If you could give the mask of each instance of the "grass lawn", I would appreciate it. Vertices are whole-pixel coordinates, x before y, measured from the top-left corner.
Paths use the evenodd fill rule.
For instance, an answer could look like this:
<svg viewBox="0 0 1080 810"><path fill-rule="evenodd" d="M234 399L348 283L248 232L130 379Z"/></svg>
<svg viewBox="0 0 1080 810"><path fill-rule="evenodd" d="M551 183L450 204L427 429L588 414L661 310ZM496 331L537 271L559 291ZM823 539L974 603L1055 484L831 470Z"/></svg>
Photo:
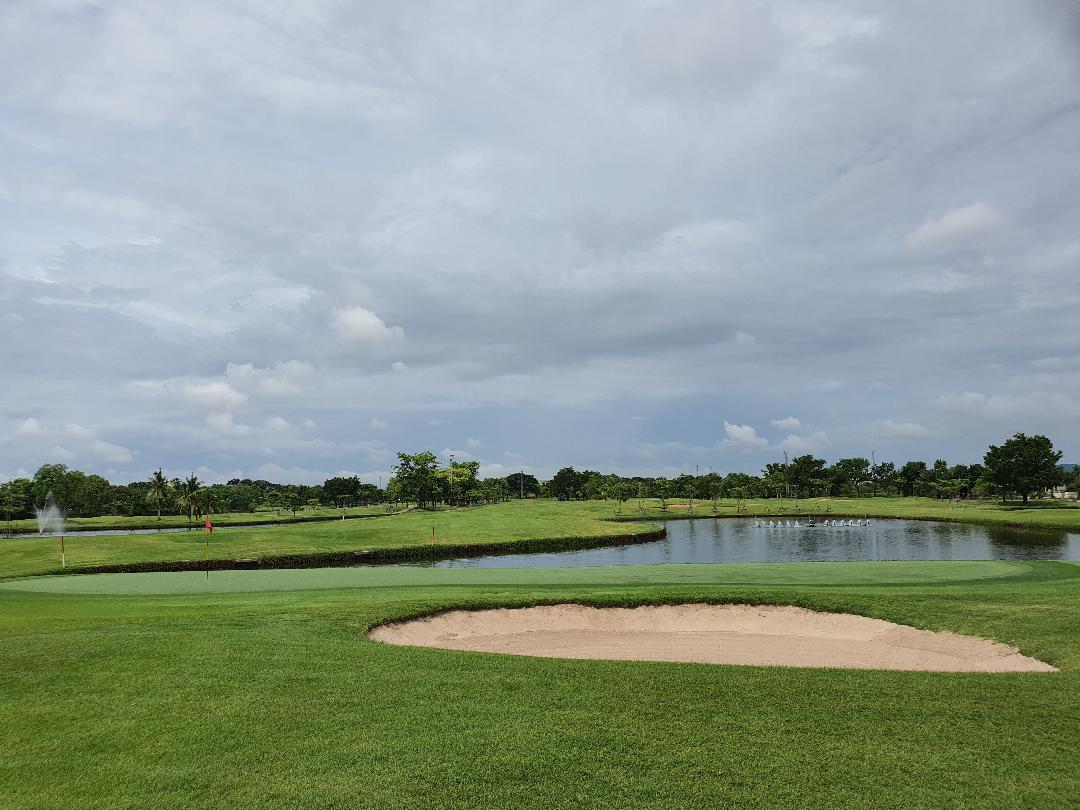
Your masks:
<svg viewBox="0 0 1080 810"><path fill-rule="evenodd" d="M621 536L637 532L656 531L656 526L606 520L607 512L602 506L568 504L551 501L514 501L493 506L434 512L413 512L358 520L332 521L276 527L217 528L209 539L211 560L297 556L343 552L392 552L396 550L425 554L446 552L450 556L468 546L513 546L528 551L521 543L557 540L561 538L600 538ZM202 561L208 536L203 532L151 535L95 536L69 535L65 541L68 570L94 566L177 561ZM19 535L0 541L0 578L60 571L59 539Z"/></svg>
<svg viewBox="0 0 1080 810"><path fill-rule="evenodd" d="M481 548L526 551L557 548L657 530L656 521L690 516L713 517L711 502L697 502L692 514L684 501L672 501L665 513L655 501L645 501L641 512L636 499L620 506L608 501L570 502L515 500L503 504L465 509L376 516L362 520L318 522L276 527L217 528L210 539L210 560L224 560L294 557L293 566L304 556L361 553L450 556L479 552ZM947 502L916 498L864 498L799 500L799 513L940 519L995 525L1019 525L1034 529L1080 531L1080 509L1071 506L1058 509L1035 506L1023 509L983 501L954 508ZM96 536L69 535L66 541L68 570L113 565L160 565L180 561L202 561L206 534L198 532L154 535ZM60 572L59 540L30 535L0 540L0 578ZM777 501L746 501L747 514L777 514ZM718 516L736 517L737 502L723 500L718 506ZM793 514L794 502L787 502L787 515Z"/></svg>
<svg viewBox="0 0 1080 810"><path fill-rule="evenodd" d="M231 512L212 515L214 526L241 525L338 519L343 515L350 517L387 514L387 505L382 504L362 507L350 507L341 509L325 506L312 509L306 507L295 514L285 509L279 511ZM185 514L163 513L161 517L140 515L136 516L112 515L84 518L76 517L66 518L65 523L67 530L123 530L169 528L200 527L204 519L196 518L192 525ZM20 519L1 523L0 529L5 530L10 526L12 531L18 533L36 533L38 528L36 519Z"/></svg>
<svg viewBox="0 0 1080 810"><path fill-rule="evenodd" d="M139 574L41 578L0 582L0 808L94 807L568 807L1053 807L1076 806L1080 790L1080 565L1074 563L920 562L670 566L529 570L340 569ZM448 607L510 605L573 600L618 605L680 601L780 603L859 613L931 629L948 629L1002 640L1062 669L1050 674L950 674L797 669L542 659L384 646L364 639L371 624Z"/></svg>

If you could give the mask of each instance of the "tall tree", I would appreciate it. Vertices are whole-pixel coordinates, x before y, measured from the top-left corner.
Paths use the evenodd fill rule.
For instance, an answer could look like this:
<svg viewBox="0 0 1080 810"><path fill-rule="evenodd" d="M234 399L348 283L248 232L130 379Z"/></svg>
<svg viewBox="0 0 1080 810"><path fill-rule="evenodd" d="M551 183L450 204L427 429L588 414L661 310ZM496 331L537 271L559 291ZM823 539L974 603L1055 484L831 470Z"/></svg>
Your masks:
<svg viewBox="0 0 1080 810"><path fill-rule="evenodd" d="M399 461L395 468L395 480L402 496L406 499L413 499L419 507L430 502L434 507L439 488L439 482L437 478L438 460L434 453L427 451L415 454L397 453Z"/></svg>
<svg viewBox="0 0 1080 810"><path fill-rule="evenodd" d="M558 471L549 483L548 487L549 493L559 500L570 500L579 497L578 491L580 475L571 467L565 467Z"/></svg>
<svg viewBox="0 0 1080 810"><path fill-rule="evenodd" d="M190 526L193 521L196 510L200 508L200 492L202 484L193 472L189 478L181 482L176 489L176 505L182 513L187 512Z"/></svg>
<svg viewBox="0 0 1080 810"><path fill-rule="evenodd" d="M1061 473L1057 466L1063 453L1054 450L1052 443L1047 437L1040 435L1027 436L1021 432L1004 442L1002 447L991 445L984 457L987 478L1001 491L1003 503L1008 493L1019 494L1026 505L1030 496L1055 486L1061 480Z"/></svg>
<svg viewBox="0 0 1080 810"><path fill-rule="evenodd" d="M787 472L789 482L795 490L795 495L810 496L815 486L814 481L823 477L822 473L826 464L825 460L807 454L792 459Z"/></svg>
<svg viewBox="0 0 1080 810"><path fill-rule="evenodd" d="M25 486L20 486L19 479L0 484L0 513L4 514L6 521L10 522L13 516L21 513L28 507L29 497L29 488Z"/></svg>
<svg viewBox="0 0 1080 810"><path fill-rule="evenodd" d="M150 485L147 495L147 501L155 504L157 512L157 519L161 521L161 512L162 504L168 501L171 494L171 488L168 480L160 467L150 478Z"/></svg>
<svg viewBox="0 0 1080 810"><path fill-rule="evenodd" d="M835 494L844 494L845 488L849 486L854 488L856 495L860 494L861 485L869 478L870 461L864 458L857 457L840 459L829 469L836 490Z"/></svg>

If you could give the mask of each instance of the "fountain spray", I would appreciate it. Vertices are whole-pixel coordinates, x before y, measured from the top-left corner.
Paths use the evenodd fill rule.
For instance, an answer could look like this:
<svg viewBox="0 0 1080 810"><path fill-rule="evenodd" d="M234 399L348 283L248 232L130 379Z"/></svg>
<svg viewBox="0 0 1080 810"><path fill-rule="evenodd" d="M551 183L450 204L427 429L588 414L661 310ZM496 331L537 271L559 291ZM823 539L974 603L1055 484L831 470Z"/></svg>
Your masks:
<svg viewBox="0 0 1080 810"><path fill-rule="evenodd" d="M60 547L62 568L66 568L66 560L64 536L64 513L56 503L53 493L49 491L46 496L43 507L34 509L40 534L55 533L60 536Z"/></svg>

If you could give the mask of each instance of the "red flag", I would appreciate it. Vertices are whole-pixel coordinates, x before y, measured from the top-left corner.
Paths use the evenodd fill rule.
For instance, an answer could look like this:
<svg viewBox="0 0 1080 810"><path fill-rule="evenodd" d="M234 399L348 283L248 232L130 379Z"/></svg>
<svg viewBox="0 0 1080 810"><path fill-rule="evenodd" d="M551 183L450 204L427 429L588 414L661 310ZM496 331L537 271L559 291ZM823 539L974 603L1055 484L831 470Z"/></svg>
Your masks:
<svg viewBox="0 0 1080 810"><path fill-rule="evenodd" d="M205 523L205 527L208 533L212 534L213 528L210 517L211 516L207 515Z"/></svg>

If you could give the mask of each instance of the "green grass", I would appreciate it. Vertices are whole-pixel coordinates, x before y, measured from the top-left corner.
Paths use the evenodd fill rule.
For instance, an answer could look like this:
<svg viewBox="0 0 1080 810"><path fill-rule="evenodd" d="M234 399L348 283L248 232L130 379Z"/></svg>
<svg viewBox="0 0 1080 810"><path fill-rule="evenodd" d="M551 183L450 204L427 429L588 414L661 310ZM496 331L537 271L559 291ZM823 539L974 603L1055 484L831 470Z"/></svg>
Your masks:
<svg viewBox="0 0 1080 810"><path fill-rule="evenodd" d="M479 553L482 549L530 551L601 543L614 537L657 530L655 521L692 516L685 501L674 501L664 513L655 501L645 501L645 510L639 513L636 499L619 507L609 501L562 502L517 500L498 505L436 512L414 512L355 520L308 523L279 527L217 528L210 540L211 561L284 558L283 564L298 565L305 558L324 556L323 565L349 561L355 553L402 559ZM993 526L1009 525L1056 531L1080 531L1080 509L1070 506L1057 509L1035 506L1025 509L988 502L973 502L957 508L939 500L915 498L868 498L799 500L799 513L949 520ZM66 540L68 571L105 566L165 566L170 563L202 561L206 534L198 532L98 537L71 535ZM0 541L0 578L60 572L59 540L29 535ZM777 514L777 501L745 501L747 514ZM711 502L696 502L693 517L713 517ZM718 510L720 517L736 517L735 501L722 501ZM794 504L788 501L786 514L792 515ZM435 543L430 533L436 527Z"/></svg>
<svg viewBox="0 0 1080 810"><path fill-rule="evenodd" d="M402 807L1075 807L1080 785L1080 565L1073 563L920 563L674 566L526 571L397 569L211 572L209 582L194 573L42 578L0 583L0 804L3 808ZM947 629L1003 640L1062 669L1052 674L953 674L797 669L541 659L384 646L365 640L364 631L377 622L446 608L570 601L620 605L699 600L788 604L860 613L932 629ZM64 593L75 586L112 595Z"/></svg>
<svg viewBox="0 0 1080 810"><path fill-rule="evenodd" d="M243 525L254 525L272 523L288 523L340 519L342 515L353 517L387 514L387 505L380 505L338 509L333 507L305 508L298 511L296 515L285 509L277 511L265 510L254 512L231 512L212 515L214 526ZM141 515L136 516L110 515L83 518L73 517L65 519L65 527L71 531L102 530L124 530L170 528L199 527L203 525L204 519L197 518L191 523L186 514L163 513L161 517ZM0 524L5 532L8 528L15 533L33 534L38 531L37 519L20 519Z"/></svg>
<svg viewBox="0 0 1080 810"><path fill-rule="evenodd" d="M658 529L654 526L609 521L603 508L546 501L513 501L495 506L435 512L415 512L349 521L334 521L277 527L217 528L209 539L211 561L364 552L454 556L471 547L528 549L529 542L554 547L561 538L609 538ZM97 566L203 560L207 535L202 532L153 535L97 536L68 535L65 542L68 571ZM0 578L61 571L59 539L22 536L0 541Z"/></svg>

